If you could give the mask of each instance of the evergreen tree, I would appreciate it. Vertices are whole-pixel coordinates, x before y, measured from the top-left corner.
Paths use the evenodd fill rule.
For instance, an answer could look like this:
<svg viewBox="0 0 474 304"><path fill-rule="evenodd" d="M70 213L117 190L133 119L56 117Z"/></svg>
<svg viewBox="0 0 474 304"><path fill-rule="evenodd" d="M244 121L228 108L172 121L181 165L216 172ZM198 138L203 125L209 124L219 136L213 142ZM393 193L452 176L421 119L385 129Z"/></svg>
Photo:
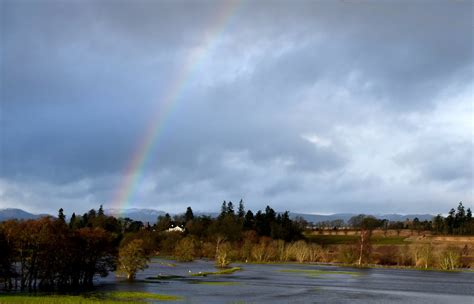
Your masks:
<svg viewBox="0 0 474 304"><path fill-rule="evenodd" d="M438 233L443 233L445 229L444 218L439 214L434 218L433 223L433 228L434 232L440 234Z"/></svg>
<svg viewBox="0 0 474 304"><path fill-rule="evenodd" d="M104 212L103 207L101 204L98 211L98 216L101 217L103 217L105 215Z"/></svg>
<svg viewBox="0 0 474 304"><path fill-rule="evenodd" d="M187 208L184 218L185 216L185 221L186 223L194 219L194 215L192 210L191 207L187 207Z"/></svg>
<svg viewBox="0 0 474 304"><path fill-rule="evenodd" d="M96 211L94 210L96 209L92 209L87 213L88 219L88 226L92 227L94 221L97 215Z"/></svg>
<svg viewBox="0 0 474 304"><path fill-rule="evenodd" d="M58 220L64 223L65 223L65 216L63 212L64 211L63 208L60 208L58 212Z"/></svg>
<svg viewBox="0 0 474 304"><path fill-rule="evenodd" d="M229 203L227 205L227 214L230 215L234 216L235 215L233 203L230 200Z"/></svg>
<svg viewBox="0 0 474 304"><path fill-rule="evenodd" d="M245 214L245 210L243 200L241 199L239 203L238 212L238 217L242 219L243 217L244 219Z"/></svg>
<svg viewBox="0 0 474 304"><path fill-rule="evenodd" d="M74 212L73 213L71 216L69 224L69 228L72 229L74 228L76 224L76 219L77 221L76 216Z"/></svg>
<svg viewBox="0 0 474 304"><path fill-rule="evenodd" d="M465 233L468 234L474 234L474 220L472 216L472 212L470 208L468 208L466 212L466 229Z"/></svg>
<svg viewBox="0 0 474 304"><path fill-rule="evenodd" d="M465 209L461 201L459 203L455 217L455 224L456 232L459 234L463 234L464 232L465 220L466 214Z"/></svg>
<svg viewBox="0 0 474 304"><path fill-rule="evenodd" d="M166 212L165 216L161 216L161 215L158 217L156 227L158 232L159 231L164 231L170 228L170 227L172 223L171 216L167 213Z"/></svg>
<svg viewBox="0 0 474 304"><path fill-rule="evenodd" d="M455 209L453 208L450 210L445 222L447 227L447 230L448 234L453 234L455 226Z"/></svg>
<svg viewBox="0 0 474 304"><path fill-rule="evenodd" d="M260 210L256 213L255 218L255 228L257 232L258 235L263 236L269 236L270 234L270 229L268 221L266 220L266 216Z"/></svg>
<svg viewBox="0 0 474 304"><path fill-rule="evenodd" d="M227 205L226 201L223 201L222 205L221 206L221 211L219 217L225 217L225 216L227 213Z"/></svg>
<svg viewBox="0 0 474 304"><path fill-rule="evenodd" d="M266 220L268 223L274 221L275 221L276 217L276 213L271 207L267 205L265 210L265 214Z"/></svg>
<svg viewBox="0 0 474 304"><path fill-rule="evenodd" d="M255 222L254 215L251 210L248 210L246 214L245 213L244 221L243 225L244 229L248 230L252 230L255 229Z"/></svg>

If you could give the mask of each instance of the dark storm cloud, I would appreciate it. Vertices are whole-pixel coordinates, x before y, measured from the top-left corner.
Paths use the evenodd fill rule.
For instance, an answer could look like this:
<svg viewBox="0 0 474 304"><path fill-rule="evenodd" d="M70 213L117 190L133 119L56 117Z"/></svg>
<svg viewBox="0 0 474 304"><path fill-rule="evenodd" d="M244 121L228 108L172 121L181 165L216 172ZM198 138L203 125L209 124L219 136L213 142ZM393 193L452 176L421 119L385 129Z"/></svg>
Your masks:
<svg viewBox="0 0 474 304"><path fill-rule="evenodd" d="M202 44L219 17L232 4L210 1L84 1L69 3L58 1L2 1L2 59L0 208L15 204L40 210L46 200L50 210L80 202L85 209L111 200L127 166L171 81L195 47L206 47L204 54L195 65L166 120L132 199L135 206L177 209L191 202L200 210L212 210L220 200L245 198L251 208L261 208L265 202L284 210L293 201L293 211L318 212L390 210L401 212L424 200L432 203L418 205L426 211L443 212L453 201L472 200L473 167L464 165L473 157L472 138L465 130L473 127L471 114L473 51L473 7L470 1L445 2L315 1L277 1L237 2L229 19L208 46Z"/></svg>

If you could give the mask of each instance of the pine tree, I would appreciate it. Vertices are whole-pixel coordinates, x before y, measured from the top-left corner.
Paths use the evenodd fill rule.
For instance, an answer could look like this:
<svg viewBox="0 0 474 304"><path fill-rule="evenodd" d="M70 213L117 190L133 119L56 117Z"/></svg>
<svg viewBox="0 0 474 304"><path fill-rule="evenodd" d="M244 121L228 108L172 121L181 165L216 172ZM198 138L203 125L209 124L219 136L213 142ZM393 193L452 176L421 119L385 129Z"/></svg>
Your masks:
<svg viewBox="0 0 474 304"><path fill-rule="evenodd" d="M93 209L89 210L88 214L89 220L91 220L95 219L95 218L97 214L95 210L96 209Z"/></svg>
<svg viewBox="0 0 474 304"><path fill-rule="evenodd" d="M76 221L76 216L74 212L73 213L71 216L69 224L69 228L72 229L75 227Z"/></svg>
<svg viewBox="0 0 474 304"><path fill-rule="evenodd" d="M449 212L449 214L446 219L445 222L448 230L448 234L453 234L454 230L455 222L455 210L453 207Z"/></svg>
<svg viewBox="0 0 474 304"><path fill-rule="evenodd" d="M244 229L251 230L255 228L255 222L254 215L251 210L248 210L245 216L244 221L244 225L243 223Z"/></svg>
<svg viewBox="0 0 474 304"><path fill-rule="evenodd" d="M234 216L235 214L233 204L230 200L227 206L227 214L230 215Z"/></svg>
<svg viewBox="0 0 474 304"><path fill-rule="evenodd" d="M104 212L103 207L101 204L98 211L98 216L100 217L104 216Z"/></svg>
<svg viewBox="0 0 474 304"><path fill-rule="evenodd" d="M156 229L159 231L164 231L170 228L172 221L171 217L167 212L164 217L160 215L157 220Z"/></svg>
<svg viewBox="0 0 474 304"><path fill-rule="evenodd" d="M61 222L65 223L65 216L63 212L64 211L63 208L60 208L58 212L58 218Z"/></svg>
<svg viewBox="0 0 474 304"><path fill-rule="evenodd" d="M436 233L443 233L445 228L444 222L444 218L439 214L434 218L433 223L433 228Z"/></svg>
<svg viewBox="0 0 474 304"><path fill-rule="evenodd" d="M224 218L227 213L227 205L226 201L223 201L222 205L221 206L221 212L219 216L220 217L222 218L223 216Z"/></svg>
<svg viewBox="0 0 474 304"><path fill-rule="evenodd" d="M194 219L194 215L192 210L191 207L187 207L187 209L185 215L185 221L186 223Z"/></svg>
<svg viewBox="0 0 474 304"><path fill-rule="evenodd" d="M245 210L243 200L241 199L239 203L238 212L238 217L242 219L243 217L244 219L245 214Z"/></svg>

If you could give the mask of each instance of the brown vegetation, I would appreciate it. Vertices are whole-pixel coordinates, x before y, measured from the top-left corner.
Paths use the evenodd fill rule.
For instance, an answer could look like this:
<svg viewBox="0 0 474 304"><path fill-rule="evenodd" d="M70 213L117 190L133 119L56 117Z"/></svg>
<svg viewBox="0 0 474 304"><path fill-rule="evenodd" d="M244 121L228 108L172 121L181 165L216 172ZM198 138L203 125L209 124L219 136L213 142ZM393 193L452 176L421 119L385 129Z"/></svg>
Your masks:
<svg viewBox="0 0 474 304"><path fill-rule="evenodd" d="M132 280L138 271L144 269L149 256L156 254L173 256L180 261L191 261L197 258L213 258L218 267L226 267L233 261L258 262L297 262L302 263L313 262L355 264L359 266L373 264L403 267L433 268L452 270L464 267L474 268L474 236L466 236L472 232L473 221L471 212L459 204L457 213L453 209L448 217L437 216L433 221L410 221L393 223L369 216L359 215L350 219L350 229L338 227L332 229L320 228L316 231L307 228L311 226L302 219L291 220L288 212L278 214L268 205L264 212L259 211L254 215L250 210L245 213L242 201L236 213L231 202L224 202L219 216L214 218L203 216L195 217L189 207L185 214L172 218L168 215L158 218L158 222L152 226L128 219L119 219L105 215L102 209L90 211L81 216L72 215L68 224L61 208L57 218L47 217L37 220L0 222L0 280L6 288L30 289L39 288L81 288L91 286L95 276L104 276L117 269ZM168 228L178 225L185 228L184 232L170 232ZM451 235L442 235L445 231Z"/></svg>

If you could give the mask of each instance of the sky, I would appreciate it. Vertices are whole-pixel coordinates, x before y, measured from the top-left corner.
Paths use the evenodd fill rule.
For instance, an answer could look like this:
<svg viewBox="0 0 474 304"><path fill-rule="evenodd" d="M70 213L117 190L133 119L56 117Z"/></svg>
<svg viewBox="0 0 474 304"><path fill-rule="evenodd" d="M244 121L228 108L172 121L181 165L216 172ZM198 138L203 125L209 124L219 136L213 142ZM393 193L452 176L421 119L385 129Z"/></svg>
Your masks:
<svg viewBox="0 0 474 304"><path fill-rule="evenodd" d="M446 213L460 201L472 208L474 183L473 32L473 1L181 1L55 1L1 0L0 5L0 86L0 208L22 208L29 211L54 213L61 207L67 213L84 212L101 204L106 208L151 208L176 213L191 205L194 211L218 211L223 200L237 202L242 198L247 208L258 210L269 204L276 210L309 213Z"/></svg>

